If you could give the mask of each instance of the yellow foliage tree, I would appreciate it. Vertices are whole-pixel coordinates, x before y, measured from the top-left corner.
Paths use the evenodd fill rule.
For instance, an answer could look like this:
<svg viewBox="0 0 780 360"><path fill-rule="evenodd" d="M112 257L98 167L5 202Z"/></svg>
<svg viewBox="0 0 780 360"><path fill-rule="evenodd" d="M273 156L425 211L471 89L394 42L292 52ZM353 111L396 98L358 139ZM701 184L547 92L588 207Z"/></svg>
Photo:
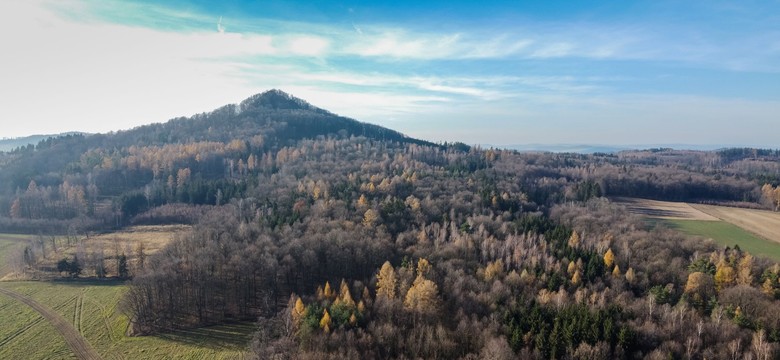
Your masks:
<svg viewBox="0 0 780 360"><path fill-rule="evenodd" d="M752 270L754 260L752 256L747 252L740 260L738 264L737 277L737 284L748 285L748 286L752 285L753 281Z"/></svg>
<svg viewBox="0 0 780 360"><path fill-rule="evenodd" d="M357 316L356 318L354 311L349 318L349 323L351 326L355 326L357 323Z"/></svg>
<svg viewBox="0 0 780 360"><path fill-rule="evenodd" d="M397 280L395 271L391 264L387 260L382 266L378 275L377 276L376 292L376 296L379 297L383 296L389 299L395 298L396 290L396 284Z"/></svg>
<svg viewBox="0 0 780 360"><path fill-rule="evenodd" d="M736 273L733 267L723 260L718 263L714 279L716 288L719 292L726 287L733 286L736 280Z"/></svg>
<svg viewBox="0 0 780 360"><path fill-rule="evenodd" d="M371 227L375 225L379 218L379 214L374 210L373 209L369 209L364 213L363 224L364 226Z"/></svg>
<svg viewBox="0 0 780 360"><path fill-rule="evenodd" d="M354 307L355 303L350 293L349 287L345 281L346 280L342 280L340 286L339 300L344 304L350 307Z"/></svg>
<svg viewBox="0 0 780 360"><path fill-rule="evenodd" d="M689 275L684 289L685 293L689 295L693 303L702 305L711 297L715 294L715 286L711 275L701 272L694 272Z"/></svg>
<svg viewBox="0 0 780 360"><path fill-rule="evenodd" d="M613 266L615 260L615 256L611 249L610 247L604 255L603 258L605 265L609 268Z"/></svg>
<svg viewBox="0 0 780 360"><path fill-rule="evenodd" d="M630 284L633 284L635 280L635 273L633 269L634 268L629 267L625 274L626 281Z"/></svg>
<svg viewBox="0 0 780 360"><path fill-rule="evenodd" d="M324 312L323 316L320 321L320 328L321 328L326 332L330 332L330 327L332 320L326 308Z"/></svg>
<svg viewBox="0 0 780 360"><path fill-rule="evenodd" d="M581 275L579 270L576 270L573 275L571 280L572 284L577 285L581 282Z"/></svg>
<svg viewBox="0 0 780 360"><path fill-rule="evenodd" d="M325 299L332 299L334 294L328 281L326 281L323 291L323 295Z"/></svg>
<svg viewBox="0 0 780 360"><path fill-rule="evenodd" d="M500 259L497 260L488 264L485 269L484 274L485 279L489 281L495 279L493 278L499 277L503 274L504 266L503 261Z"/></svg>
<svg viewBox="0 0 780 360"><path fill-rule="evenodd" d="M368 201L365 195L361 194L360 198L358 199L357 206L360 208L364 208L368 206Z"/></svg>
<svg viewBox="0 0 780 360"><path fill-rule="evenodd" d="M297 300L296 300L293 308L291 313L293 321L296 327L300 327L299 326L305 314L306 310L305 306L300 297L297 297Z"/></svg>
<svg viewBox="0 0 780 360"><path fill-rule="evenodd" d="M762 292L766 294L767 295L773 296L775 292L774 289L773 281L769 278L767 278L762 285Z"/></svg>
<svg viewBox="0 0 780 360"><path fill-rule="evenodd" d="M417 275L420 276L425 276L431 270L431 266L427 259L421 258L418 260L417 269Z"/></svg>
<svg viewBox="0 0 780 360"><path fill-rule="evenodd" d="M404 300L404 305L406 309L421 313L428 314L436 312L438 308L438 288L434 282L419 276L418 277L408 291Z"/></svg>
<svg viewBox="0 0 780 360"><path fill-rule="evenodd" d="M573 275L573 274L576 270L577 269L576 264L574 261L570 261L567 267L567 272L569 275Z"/></svg>
<svg viewBox="0 0 780 360"><path fill-rule="evenodd" d="M580 240L580 235L575 231L573 231L568 241L568 245L571 247L576 247L579 245L581 238Z"/></svg>
<svg viewBox="0 0 780 360"><path fill-rule="evenodd" d="M619 266L616 263L615 266L612 272L612 275L615 277L619 277L621 274Z"/></svg>

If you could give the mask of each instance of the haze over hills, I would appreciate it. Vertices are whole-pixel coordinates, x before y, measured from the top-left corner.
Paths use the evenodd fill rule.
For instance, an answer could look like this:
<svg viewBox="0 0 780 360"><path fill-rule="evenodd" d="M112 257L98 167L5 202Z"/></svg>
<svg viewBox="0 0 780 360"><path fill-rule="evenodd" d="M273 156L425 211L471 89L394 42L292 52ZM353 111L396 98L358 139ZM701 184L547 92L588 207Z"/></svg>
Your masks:
<svg viewBox="0 0 780 360"><path fill-rule="evenodd" d="M510 145L501 145L497 146L487 145L480 145L487 148L492 147L515 150L525 152L551 152L558 153L567 152L584 154L603 153L614 153L622 151L631 150L664 149L685 150L708 151L747 146L729 145L672 144L647 144L625 145L609 145L587 144L512 144Z"/></svg>
<svg viewBox="0 0 780 360"><path fill-rule="evenodd" d="M15 149L19 147L30 145L35 145L44 140L51 138L55 138L70 135L89 135L81 132L66 132L66 133L43 135L32 135L23 137L13 138L6 138L0 139L0 152L5 151L10 151Z"/></svg>

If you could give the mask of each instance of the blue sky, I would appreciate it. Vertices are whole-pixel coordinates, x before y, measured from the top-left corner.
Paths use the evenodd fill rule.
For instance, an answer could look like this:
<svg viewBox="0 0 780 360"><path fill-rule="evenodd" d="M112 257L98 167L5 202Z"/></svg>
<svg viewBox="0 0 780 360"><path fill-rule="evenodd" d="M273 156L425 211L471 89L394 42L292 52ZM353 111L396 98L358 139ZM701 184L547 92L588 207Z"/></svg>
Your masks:
<svg viewBox="0 0 780 360"><path fill-rule="evenodd" d="M777 147L780 118L780 1L433 1L283 1L94 1L90 0L26 1L3 1L0 11L8 17L0 26L0 45L8 56L0 57L0 138L67 131L107 132L207 111L276 87L338 114L397 129L411 136L437 141L461 141L472 144L594 144L617 145L658 144L739 145Z"/></svg>

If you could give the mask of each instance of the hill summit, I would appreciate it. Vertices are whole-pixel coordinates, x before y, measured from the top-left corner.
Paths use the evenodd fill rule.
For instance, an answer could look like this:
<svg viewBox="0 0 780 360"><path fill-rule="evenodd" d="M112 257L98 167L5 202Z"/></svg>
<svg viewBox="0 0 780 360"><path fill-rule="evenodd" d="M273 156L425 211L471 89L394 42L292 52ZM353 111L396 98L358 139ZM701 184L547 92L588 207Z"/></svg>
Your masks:
<svg viewBox="0 0 780 360"><path fill-rule="evenodd" d="M304 110L324 114L333 114L328 111L314 106L304 100L291 95L281 90L273 89L252 96L246 99L239 104L240 111L244 111L250 109L256 109L260 108L268 110Z"/></svg>

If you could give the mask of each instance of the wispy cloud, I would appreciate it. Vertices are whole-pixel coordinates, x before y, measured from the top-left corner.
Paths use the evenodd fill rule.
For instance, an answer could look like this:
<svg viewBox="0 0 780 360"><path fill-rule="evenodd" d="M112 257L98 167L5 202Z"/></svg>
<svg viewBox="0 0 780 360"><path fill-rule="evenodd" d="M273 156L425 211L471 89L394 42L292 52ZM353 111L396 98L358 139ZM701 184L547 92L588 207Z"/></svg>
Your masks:
<svg viewBox="0 0 780 360"><path fill-rule="evenodd" d="M506 143L557 136L553 126L575 128L574 135L608 139L580 123L596 128L619 128L627 122L651 135L653 121L686 134L681 118L696 119L685 124L711 122L723 131L742 134L727 127L724 114L736 118L748 113L745 124L764 124L780 110L777 102L758 100L724 102L717 96L708 97L693 90L667 90L655 97L651 89L639 86L651 78L676 77L675 69L711 69L719 75L737 71L769 73L764 87L780 92L770 81L780 70L779 31L728 37L682 25L659 28L652 23L526 21L499 27L473 25L444 29L420 23L369 22L354 18L335 23L314 23L262 18L240 18L235 14L207 13L139 3L82 0L0 2L0 12L13 15L0 24L0 45L4 53L0 65L0 98L4 99L0 119L22 119L4 125L2 137L40 132L45 125L48 132L72 130L109 131L216 108L270 88L280 88L342 115L396 127L409 134L432 139L490 143L492 138L507 137ZM730 104L727 110L706 110L724 103ZM662 69L648 75L644 70Z"/></svg>

